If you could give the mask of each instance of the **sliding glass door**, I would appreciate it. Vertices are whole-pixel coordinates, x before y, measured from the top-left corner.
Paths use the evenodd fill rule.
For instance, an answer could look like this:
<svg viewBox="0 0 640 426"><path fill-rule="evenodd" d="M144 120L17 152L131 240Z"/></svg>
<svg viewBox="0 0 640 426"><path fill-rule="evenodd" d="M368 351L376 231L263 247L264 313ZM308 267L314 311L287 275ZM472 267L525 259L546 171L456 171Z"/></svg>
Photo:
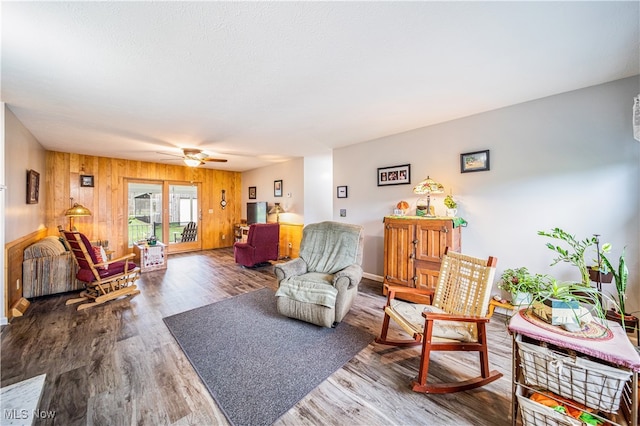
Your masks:
<svg viewBox="0 0 640 426"><path fill-rule="evenodd" d="M152 236L156 237L158 241L164 242L163 233L163 187L162 183L152 182L137 181L128 183L128 246L131 247L139 241L143 241Z"/></svg>
<svg viewBox="0 0 640 426"><path fill-rule="evenodd" d="M194 247L200 247L199 228L200 211L198 201L198 186L190 184L170 183L169 186L168 209L169 213L169 245L179 245L184 249L188 249Z"/></svg>
<svg viewBox="0 0 640 426"><path fill-rule="evenodd" d="M154 235L158 241L167 245L169 252L196 250L201 249L201 211L198 203L201 184L195 183L159 181L127 180L128 192L128 224L127 228L129 248L139 241L143 241Z"/></svg>

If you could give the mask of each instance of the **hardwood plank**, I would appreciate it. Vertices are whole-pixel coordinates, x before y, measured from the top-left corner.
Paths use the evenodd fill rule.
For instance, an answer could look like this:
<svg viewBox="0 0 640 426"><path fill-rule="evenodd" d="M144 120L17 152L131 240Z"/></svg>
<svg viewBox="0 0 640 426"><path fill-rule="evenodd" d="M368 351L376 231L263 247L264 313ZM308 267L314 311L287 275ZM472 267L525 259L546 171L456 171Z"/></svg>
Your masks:
<svg viewBox="0 0 640 426"><path fill-rule="evenodd" d="M56 410L55 420L38 420L36 424L228 425L225 417L162 321L164 317L265 287L275 290L277 284L271 267L247 269L235 264L231 247L170 255L167 270L144 273L138 283L141 294L132 299L117 300L80 312L64 304L74 293L44 297L33 300L23 317L16 318L2 331L1 346L0 385L5 386L44 373L47 377L39 410ZM418 372L419 348L392 348L372 343L276 421L275 425L451 425L510 425L511 373L511 340L506 330L505 317L496 314L489 325L490 366L503 372L505 377L480 389L450 395L423 395L411 391L409 383ZM384 300L381 283L363 279L353 308L344 320L377 336L382 321ZM436 353L433 358L430 379L443 380L463 374L475 374L477 363L473 354ZM391 326L390 334L400 334L399 328Z"/></svg>

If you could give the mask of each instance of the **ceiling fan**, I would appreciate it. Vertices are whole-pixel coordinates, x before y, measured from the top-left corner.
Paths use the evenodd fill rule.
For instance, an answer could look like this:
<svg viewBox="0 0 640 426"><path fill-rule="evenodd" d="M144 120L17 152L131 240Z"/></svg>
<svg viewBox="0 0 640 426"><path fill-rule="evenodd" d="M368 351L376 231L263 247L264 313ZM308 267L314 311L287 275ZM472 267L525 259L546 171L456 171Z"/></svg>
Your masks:
<svg viewBox="0 0 640 426"><path fill-rule="evenodd" d="M208 162L227 162L227 159L210 157L210 156L199 149L189 148L182 148L183 155L179 155L171 153L159 152L160 154L169 155L181 158L187 166L192 167L197 167Z"/></svg>

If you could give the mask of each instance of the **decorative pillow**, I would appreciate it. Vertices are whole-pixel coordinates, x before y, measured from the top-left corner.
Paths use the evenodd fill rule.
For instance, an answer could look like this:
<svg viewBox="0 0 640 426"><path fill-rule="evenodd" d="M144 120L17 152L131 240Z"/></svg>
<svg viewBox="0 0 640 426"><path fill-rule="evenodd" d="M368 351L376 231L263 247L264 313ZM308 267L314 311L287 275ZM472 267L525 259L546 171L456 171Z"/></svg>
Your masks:
<svg viewBox="0 0 640 426"><path fill-rule="evenodd" d="M96 257L98 263L102 263L107 261L107 258L106 253L103 247L101 246L93 246L94 253ZM102 266L98 266L97 268L106 270L109 267L106 265Z"/></svg>

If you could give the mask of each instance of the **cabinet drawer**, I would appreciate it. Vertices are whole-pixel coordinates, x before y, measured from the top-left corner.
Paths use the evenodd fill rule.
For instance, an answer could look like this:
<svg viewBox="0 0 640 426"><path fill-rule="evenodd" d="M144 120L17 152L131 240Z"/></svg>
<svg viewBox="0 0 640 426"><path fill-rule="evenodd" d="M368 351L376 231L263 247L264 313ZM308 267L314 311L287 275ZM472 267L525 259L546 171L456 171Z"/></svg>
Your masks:
<svg viewBox="0 0 640 426"><path fill-rule="evenodd" d="M421 266L417 266L423 262L416 262L416 267L415 271L417 279L415 284L416 288L427 289L434 289L436 288L439 275L439 264L435 267L426 265Z"/></svg>

